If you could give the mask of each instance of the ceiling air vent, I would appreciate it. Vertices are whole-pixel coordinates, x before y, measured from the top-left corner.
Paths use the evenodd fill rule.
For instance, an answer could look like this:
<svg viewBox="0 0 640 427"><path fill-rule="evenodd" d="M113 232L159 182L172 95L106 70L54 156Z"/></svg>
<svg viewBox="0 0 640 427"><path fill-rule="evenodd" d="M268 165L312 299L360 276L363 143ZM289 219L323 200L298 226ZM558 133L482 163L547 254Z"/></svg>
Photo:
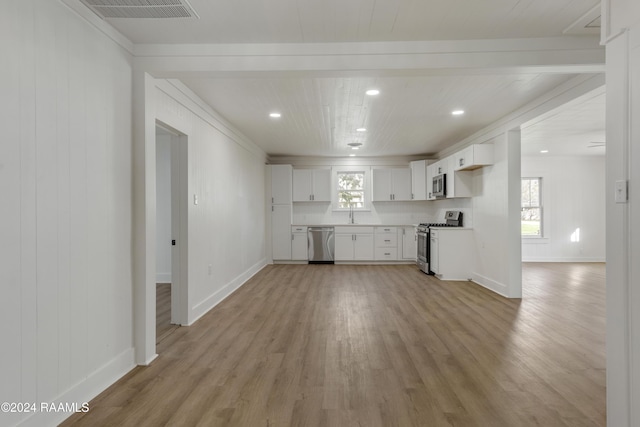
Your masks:
<svg viewBox="0 0 640 427"><path fill-rule="evenodd" d="M199 17L187 0L80 0L102 18L135 18L139 19L150 18L162 19L173 18L199 18Z"/></svg>

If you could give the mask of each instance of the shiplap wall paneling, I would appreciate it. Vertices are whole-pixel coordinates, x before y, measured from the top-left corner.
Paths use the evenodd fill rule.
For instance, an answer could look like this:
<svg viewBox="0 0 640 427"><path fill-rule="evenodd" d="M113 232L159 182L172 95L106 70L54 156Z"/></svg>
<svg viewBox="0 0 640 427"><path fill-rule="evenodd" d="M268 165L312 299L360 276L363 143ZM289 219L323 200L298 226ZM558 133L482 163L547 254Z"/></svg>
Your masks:
<svg viewBox="0 0 640 427"><path fill-rule="evenodd" d="M0 233L3 243L0 247L2 293L1 307L3 346L0 355L0 400L12 402L47 402L75 392L80 394L97 388L96 377L114 379L133 364L132 353L127 363L118 364L132 347L131 286L131 56L58 2L31 0L16 2L3 2L0 6L0 53L5 60L0 68L0 124L4 132L0 149L0 194L2 198ZM26 419L28 425L55 424L66 415L39 413L27 420L27 415L2 415L2 423L14 424ZM104 369L114 363L121 368L106 374Z"/></svg>

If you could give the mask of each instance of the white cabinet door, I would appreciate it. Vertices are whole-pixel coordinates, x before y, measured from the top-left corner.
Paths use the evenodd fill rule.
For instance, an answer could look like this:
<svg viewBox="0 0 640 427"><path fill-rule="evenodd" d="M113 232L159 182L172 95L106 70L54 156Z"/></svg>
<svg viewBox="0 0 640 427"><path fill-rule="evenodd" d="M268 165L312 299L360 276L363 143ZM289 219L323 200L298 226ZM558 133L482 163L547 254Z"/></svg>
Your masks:
<svg viewBox="0 0 640 427"><path fill-rule="evenodd" d="M455 154L455 162L454 166L455 170L473 170L484 166L493 164L493 144L475 144L466 148Z"/></svg>
<svg viewBox="0 0 640 427"><path fill-rule="evenodd" d="M271 195L273 204L290 204L292 201L292 165L271 165Z"/></svg>
<svg viewBox="0 0 640 427"><path fill-rule="evenodd" d="M436 274L440 274L440 268L439 270L440 261L439 240L436 233L432 229L430 237L430 250L429 269Z"/></svg>
<svg viewBox="0 0 640 427"><path fill-rule="evenodd" d="M372 201L389 201L393 199L392 192L392 169L372 169L372 184L373 190Z"/></svg>
<svg viewBox="0 0 640 427"><path fill-rule="evenodd" d="M328 169L293 169L293 202L299 202L318 201L327 202L331 202L331 171Z"/></svg>
<svg viewBox="0 0 640 427"><path fill-rule="evenodd" d="M354 246L354 251L353 260L374 260L374 238L373 234L355 234L353 248Z"/></svg>
<svg viewBox="0 0 640 427"><path fill-rule="evenodd" d="M399 168L395 169L392 169L392 192L394 201L404 201L411 200L411 170L408 168Z"/></svg>
<svg viewBox="0 0 640 427"><path fill-rule="evenodd" d="M313 191L312 193L313 197L313 201L331 202L331 169L317 169L312 172Z"/></svg>
<svg viewBox="0 0 640 427"><path fill-rule="evenodd" d="M414 161L410 163L411 176L412 200L427 200L427 191L426 170L427 166L425 160L420 160L418 161Z"/></svg>
<svg viewBox="0 0 640 427"><path fill-rule="evenodd" d="M292 260L308 260L308 240L307 233L294 232L292 235L293 237L291 244L292 250Z"/></svg>
<svg viewBox="0 0 640 427"><path fill-rule="evenodd" d="M272 228L272 258L275 260L291 260L291 226L292 212L291 205L272 205L271 230Z"/></svg>
<svg viewBox="0 0 640 427"><path fill-rule="evenodd" d="M373 201L395 201L411 200L411 170L408 168L383 168L372 170Z"/></svg>
<svg viewBox="0 0 640 427"><path fill-rule="evenodd" d="M416 260L417 251L417 237L415 227L404 227L398 232L402 233L402 259L409 260Z"/></svg>
<svg viewBox="0 0 640 427"><path fill-rule="evenodd" d="M334 237L335 246L335 250L334 257L336 261L346 261L354 259L354 249L353 234L335 234Z"/></svg>
<svg viewBox="0 0 640 427"><path fill-rule="evenodd" d="M312 170L306 169L293 169L293 202L299 202L312 201L312 180L313 182Z"/></svg>

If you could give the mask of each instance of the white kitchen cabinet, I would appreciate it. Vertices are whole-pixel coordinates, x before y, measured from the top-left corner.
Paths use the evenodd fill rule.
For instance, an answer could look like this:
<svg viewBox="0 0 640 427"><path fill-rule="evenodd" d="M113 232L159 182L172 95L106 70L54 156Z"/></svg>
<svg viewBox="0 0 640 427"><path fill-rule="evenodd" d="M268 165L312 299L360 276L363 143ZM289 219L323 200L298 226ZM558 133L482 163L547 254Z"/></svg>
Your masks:
<svg viewBox="0 0 640 427"><path fill-rule="evenodd" d="M292 226L291 229L291 234L292 238L291 243L291 250L292 254L291 257L292 260L308 260L308 245L307 226Z"/></svg>
<svg viewBox="0 0 640 427"><path fill-rule="evenodd" d="M369 261L374 259L374 231L373 227L366 227L340 226L335 228L334 240L335 244L335 261Z"/></svg>
<svg viewBox="0 0 640 427"><path fill-rule="evenodd" d="M291 165L270 165L271 173L271 204L290 204L292 201L292 172L293 170Z"/></svg>
<svg viewBox="0 0 640 427"><path fill-rule="evenodd" d="M293 202L306 202L310 201L323 202L331 202L331 173L330 169L293 169Z"/></svg>
<svg viewBox="0 0 640 427"><path fill-rule="evenodd" d="M406 226L398 229L398 241L403 243L398 245L398 249L403 251L398 258L405 260L415 260L417 253L417 238L416 231L415 227L411 226Z"/></svg>
<svg viewBox="0 0 640 427"><path fill-rule="evenodd" d="M427 160L410 161L411 181L412 200L427 200L427 177L426 173L427 167Z"/></svg>
<svg viewBox="0 0 640 427"><path fill-rule="evenodd" d="M446 177L446 198L457 198L472 197L472 175L465 173L459 173L454 170L455 160L456 162L455 155L452 155L442 160L445 169Z"/></svg>
<svg viewBox="0 0 640 427"><path fill-rule="evenodd" d="M374 255L376 260L398 260L398 251L397 247L398 237L397 227L375 227L374 244L375 242L375 251Z"/></svg>
<svg viewBox="0 0 640 427"><path fill-rule="evenodd" d="M411 200L411 170L408 168L379 168L372 170L372 182L373 192L372 201L402 201Z"/></svg>
<svg viewBox="0 0 640 427"><path fill-rule="evenodd" d="M430 228L430 270L435 273L438 278L444 280L469 280L474 267L473 244L473 231L470 229L451 227L449 228Z"/></svg>
<svg viewBox="0 0 640 427"><path fill-rule="evenodd" d="M283 204L281 205L272 205L271 210L272 253L272 260L291 260L292 252L291 235L292 207L290 204Z"/></svg>
<svg viewBox="0 0 640 427"><path fill-rule="evenodd" d="M456 171L473 170L484 166L493 164L494 153L493 150L493 144L474 144L460 151L454 155L454 170Z"/></svg>

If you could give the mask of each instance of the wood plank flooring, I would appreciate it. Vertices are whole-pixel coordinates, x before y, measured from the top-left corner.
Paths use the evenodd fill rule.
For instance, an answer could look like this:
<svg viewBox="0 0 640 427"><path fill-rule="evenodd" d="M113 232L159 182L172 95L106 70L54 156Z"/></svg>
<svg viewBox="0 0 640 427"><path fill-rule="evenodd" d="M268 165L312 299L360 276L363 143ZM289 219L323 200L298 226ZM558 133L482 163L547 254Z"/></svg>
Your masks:
<svg viewBox="0 0 640 427"><path fill-rule="evenodd" d="M171 324L171 283L156 283L156 344L160 344L165 338L175 331L178 327L177 325Z"/></svg>
<svg viewBox="0 0 640 427"><path fill-rule="evenodd" d="M443 282L419 272L414 266L276 265L267 267L191 327L179 328L159 344L159 358L149 367L138 367L91 402L89 413L73 415L64 426L386 426L485 426L605 426L605 307L604 264L524 264L524 299L511 301L469 282Z"/></svg>

